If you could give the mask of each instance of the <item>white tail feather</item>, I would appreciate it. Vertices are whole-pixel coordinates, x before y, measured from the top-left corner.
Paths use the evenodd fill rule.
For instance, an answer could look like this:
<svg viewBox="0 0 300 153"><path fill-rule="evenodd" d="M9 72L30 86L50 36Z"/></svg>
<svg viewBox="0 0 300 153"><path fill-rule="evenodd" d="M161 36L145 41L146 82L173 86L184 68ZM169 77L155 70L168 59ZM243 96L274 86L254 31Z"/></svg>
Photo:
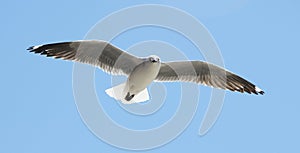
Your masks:
<svg viewBox="0 0 300 153"><path fill-rule="evenodd" d="M120 101L125 104L130 104L142 102L149 100L149 96L147 88L146 88L140 92L135 95L130 101L125 100L125 97L127 93L127 91L124 91L124 90L126 83L122 83L122 84L115 86L104 91L109 95L109 96L115 99Z"/></svg>
<svg viewBox="0 0 300 153"><path fill-rule="evenodd" d="M122 84L115 86L104 91L109 95L109 96L117 100L121 100L124 99L124 92L125 84L127 83L122 83Z"/></svg>
<svg viewBox="0 0 300 153"><path fill-rule="evenodd" d="M131 101L133 101L133 103L137 103L142 102L149 100L149 96L147 88L146 88L137 94L135 96Z"/></svg>

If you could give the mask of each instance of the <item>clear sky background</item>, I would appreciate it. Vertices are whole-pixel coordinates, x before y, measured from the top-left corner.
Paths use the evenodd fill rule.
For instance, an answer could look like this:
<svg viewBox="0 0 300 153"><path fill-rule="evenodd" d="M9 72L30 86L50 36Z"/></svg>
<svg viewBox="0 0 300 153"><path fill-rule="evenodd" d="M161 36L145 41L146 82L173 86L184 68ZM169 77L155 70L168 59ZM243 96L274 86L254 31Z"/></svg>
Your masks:
<svg viewBox="0 0 300 153"><path fill-rule="evenodd" d="M208 1L197 0L185 1L134 0L88 1L62 1L58 0L46 1L20 1L2 1L0 8L1 57L0 94L0 152L11 153L46 153L87 152L91 153L126 152L130 151L116 148L102 141L92 134L82 121L75 105L72 89L72 71L73 63L60 60L55 60L32 54L25 50L29 46L52 42L83 39L85 35L91 27L104 17L115 11L138 4L162 4L179 8L195 17L206 26L217 42L223 56L226 68L252 81L265 90L266 94L262 96L257 96L226 92L225 103L219 119L211 130L204 137L197 134L205 110L209 99L209 94L203 94L196 114L188 128L178 137L168 144L158 148L146 151L150 153L165 152L199 152L214 153L218 152L227 153L269 153L300 152L300 124L299 77L300 9L300 1L292 0L280 1L264 0L230 0L226 2L216 0ZM126 113L113 99L110 103L106 103L104 107L115 121L124 126L135 129L152 128L165 122L175 111L178 104L167 102L156 114L144 119L149 122L142 121L141 117ZM179 43L182 38L178 35L169 39L166 37L167 32L160 29L148 28L130 31L121 35L114 40L114 44L125 50L136 42L147 40L162 40L170 43L177 47L192 59L204 59L200 56L194 56L193 48L185 43ZM107 83L101 87L101 82L109 81L109 76L98 69L96 73L97 90L98 96L106 96L103 90L110 87ZM210 89L206 87L200 87L200 92L209 93ZM170 98L176 101L177 97L169 94ZM122 117L118 114L127 114Z"/></svg>

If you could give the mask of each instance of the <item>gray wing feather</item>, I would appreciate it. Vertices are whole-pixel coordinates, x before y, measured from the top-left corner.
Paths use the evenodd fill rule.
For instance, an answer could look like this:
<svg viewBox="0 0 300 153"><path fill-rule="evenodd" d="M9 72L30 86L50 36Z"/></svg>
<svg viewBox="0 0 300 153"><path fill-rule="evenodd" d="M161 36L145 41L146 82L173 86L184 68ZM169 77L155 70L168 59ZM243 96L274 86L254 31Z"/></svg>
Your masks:
<svg viewBox="0 0 300 153"><path fill-rule="evenodd" d="M102 69L106 72L117 75L129 75L136 65L141 64L142 60L128 53L127 53L105 41L91 40L83 40L81 41L65 42L49 44L38 46L34 46L27 48L32 52L37 53L42 55L46 55L48 57L60 58L66 60L70 60L88 64L98 67Z"/></svg>
<svg viewBox="0 0 300 153"><path fill-rule="evenodd" d="M222 89L227 89L233 91L244 92L258 94L264 94L264 91L261 90L253 84L237 75L215 65L211 64L201 61L180 61L176 62L172 62L162 63L160 70L155 80L156 81L165 81L170 82L175 81L192 82L209 86Z"/></svg>

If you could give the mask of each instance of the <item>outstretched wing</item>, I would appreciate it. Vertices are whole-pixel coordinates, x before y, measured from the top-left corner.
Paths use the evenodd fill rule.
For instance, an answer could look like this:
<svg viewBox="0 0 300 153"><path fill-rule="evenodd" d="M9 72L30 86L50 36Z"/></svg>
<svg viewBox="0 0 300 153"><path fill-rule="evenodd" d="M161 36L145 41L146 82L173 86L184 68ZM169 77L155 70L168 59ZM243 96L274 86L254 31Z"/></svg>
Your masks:
<svg viewBox="0 0 300 153"><path fill-rule="evenodd" d="M217 66L200 61L181 61L177 62L162 63L158 74L155 81L166 81L168 82L175 81L192 82L202 84L213 87L223 89L227 89L233 91L244 92L258 94L265 94L262 90L253 84L237 75Z"/></svg>
<svg viewBox="0 0 300 153"><path fill-rule="evenodd" d="M29 47L30 52L38 53L39 54L48 56L46 57L62 58L60 59L75 61L92 65L98 67L102 69L106 72L117 75L129 75L134 68L135 67L142 62L142 60L128 53L127 53L105 41L91 40L83 40L81 41L65 42L49 44L42 45Z"/></svg>

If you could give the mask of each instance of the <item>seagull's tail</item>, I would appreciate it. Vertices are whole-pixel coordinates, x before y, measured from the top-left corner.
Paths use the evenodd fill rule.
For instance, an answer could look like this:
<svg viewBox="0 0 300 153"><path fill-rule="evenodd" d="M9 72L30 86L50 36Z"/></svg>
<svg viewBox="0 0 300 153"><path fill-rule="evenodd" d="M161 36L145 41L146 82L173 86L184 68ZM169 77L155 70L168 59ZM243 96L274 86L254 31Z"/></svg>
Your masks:
<svg viewBox="0 0 300 153"><path fill-rule="evenodd" d="M111 88L110 88L104 91L109 95L109 96L117 100L121 100L124 99L124 91L126 84L127 83L123 83L121 84L120 84Z"/></svg>
<svg viewBox="0 0 300 153"><path fill-rule="evenodd" d="M140 92L134 95L133 94L133 98L128 99L128 90L126 90L126 83L123 83L113 87L106 90L105 91L109 96L115 99L120 101L125 104L129 104L143 102L149 100L149 96L147 88L146 88Z"/></svg>

